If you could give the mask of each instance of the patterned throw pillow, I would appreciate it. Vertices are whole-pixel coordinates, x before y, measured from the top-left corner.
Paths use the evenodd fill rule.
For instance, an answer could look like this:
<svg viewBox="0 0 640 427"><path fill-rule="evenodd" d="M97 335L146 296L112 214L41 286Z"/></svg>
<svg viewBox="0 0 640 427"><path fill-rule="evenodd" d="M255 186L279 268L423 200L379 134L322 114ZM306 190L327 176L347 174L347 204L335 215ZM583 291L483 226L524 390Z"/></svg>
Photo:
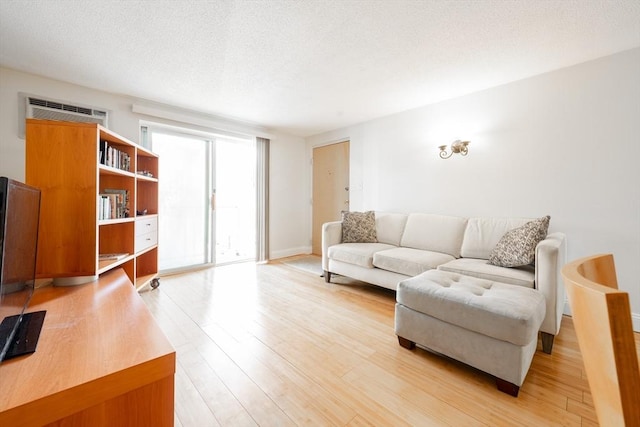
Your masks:
<svg viewBox="0 0 640 427"><path fill-rule="evenodd" d="M342 211L342 243L376 243L377 241L375 215L375 211L359 212L352 212Z"/></svg>
<svg viewBox="0 0 640 427"><path fill-rule="evenodd" d="M531 264L535 261L535 250L538 243L546 238L550 220L550 216L546 216L526 223L523 226L513 229L505 233L496 245L492 251L489 258L489 264L504 267L516 267Z"/></svg>

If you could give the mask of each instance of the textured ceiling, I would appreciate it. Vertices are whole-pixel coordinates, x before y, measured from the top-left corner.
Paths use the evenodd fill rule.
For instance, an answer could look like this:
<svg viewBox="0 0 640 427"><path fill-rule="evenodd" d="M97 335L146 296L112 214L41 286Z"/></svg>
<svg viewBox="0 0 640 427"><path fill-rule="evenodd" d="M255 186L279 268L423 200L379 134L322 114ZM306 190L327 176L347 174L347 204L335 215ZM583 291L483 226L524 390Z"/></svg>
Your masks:
<svg viewBox="0 0 640 427"><path fill-rule="evenodd" d="M640 46L640 0L526 0L414 1L392 0L308 0L124 1L102 0L0 0L0 65L73 83L224 117L239 119L295 135L307 136L447 99Z"/></svg>

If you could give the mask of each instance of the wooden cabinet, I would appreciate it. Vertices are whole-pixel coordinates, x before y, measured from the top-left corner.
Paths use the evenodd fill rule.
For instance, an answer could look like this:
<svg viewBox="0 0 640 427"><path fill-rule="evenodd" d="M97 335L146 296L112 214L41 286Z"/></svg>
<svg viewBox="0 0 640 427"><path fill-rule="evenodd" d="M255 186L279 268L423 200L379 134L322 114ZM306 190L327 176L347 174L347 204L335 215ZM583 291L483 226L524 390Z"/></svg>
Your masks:
<svg viewBox="0 0 640 427"><path fill-rule="evenodd" d="M174 425L174 380L176 357L174 349L154 320L152 315L121 269L116 269L100 276L98 280L78 287L60 287L46 286L36 290L29 306L29 311L47 310L36 353L3 361L0 365L0 426L79 426L106 427L110 426L169 427Z"/></svg>
<svg viewBox="0 0 640 427"><path fill-rule="evenodd" d="M85 283L94 280L101 274L118 267L122 267L138 290L152 281L157 275L158 156L151 152L97 124L90 124L28 119L26 129L26 182L41 189L42 193L37 265L37 278L54 278L54 283L61 285ZM157 225L146 237L149 244L140 246L137 241L140 230L137 219L152 222Z"/></svg>

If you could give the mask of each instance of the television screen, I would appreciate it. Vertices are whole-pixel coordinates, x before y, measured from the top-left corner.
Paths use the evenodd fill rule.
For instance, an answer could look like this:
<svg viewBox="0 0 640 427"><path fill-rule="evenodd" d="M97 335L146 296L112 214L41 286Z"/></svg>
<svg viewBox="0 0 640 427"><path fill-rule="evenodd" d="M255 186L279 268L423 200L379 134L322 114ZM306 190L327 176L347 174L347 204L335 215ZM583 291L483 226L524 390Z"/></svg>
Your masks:
<svg viewBox="0 0 640 427"><path fill-rule="evenodd" d="M44 312L32 313L25 313L34 290L40 203L40 190L5 177L0 177L0 321L0 361L22 354L35 351L35 347L44 316Z"/></svg>

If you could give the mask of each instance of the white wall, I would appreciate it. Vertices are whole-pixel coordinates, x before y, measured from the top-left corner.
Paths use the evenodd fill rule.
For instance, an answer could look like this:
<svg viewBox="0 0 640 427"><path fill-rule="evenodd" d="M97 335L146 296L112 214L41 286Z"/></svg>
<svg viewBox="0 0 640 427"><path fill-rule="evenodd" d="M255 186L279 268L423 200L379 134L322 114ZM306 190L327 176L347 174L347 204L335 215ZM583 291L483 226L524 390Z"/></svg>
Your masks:
<svg viewBox="0 0 640 427"><path fill-rule="evenodd" d="M416 211L467 216L512 216L535 217L551 214L550 231L563 231L567 236L569 260L597 253L614 253L620 288L630 293L635 330L640 328L640 47L632 50L444 102L308 138L307 156L314 146L344 138L351 140L351 205L353 210ZM444 161L438 157L438 146L459 138L471 140L468 157L457 156Z"/></svg>
<svg viewBox="0 0 640 427"><path fill-rule="evenodd" d="M310 198L308 190L311 178L308 174L308 161L305 144L298 138L281 138L278 144L271 144L270 161L270 187L272 191L270 195L270 222L272 232L270 236L270 251L271 259L281 258L293 255L311 253L310 228Z"/></svg>
<svg viewBox="0 0 640 427"><path fill-rule="evenodd" d="M25 141L18 136L19 110L19 92L88 105L97 106L110 110L110 129L134 142L139 140L139 120L163 121L152 117L132 112L132 104L141 102L130 97L102 92L0 67L0 175L23 181L25 177ZM271 139L270 202L270 254L272 258L300 253L310 252L308 216L309 201L307 187L305 143L303 139L296 137L274 133L260 135ZM255 129L247 125L212 118L208 120L201 115L190 117L181 110L175 115L200 124L200 130L209 122L219 129L240 132L244 130L249 134L255 133Z"/></svg>

